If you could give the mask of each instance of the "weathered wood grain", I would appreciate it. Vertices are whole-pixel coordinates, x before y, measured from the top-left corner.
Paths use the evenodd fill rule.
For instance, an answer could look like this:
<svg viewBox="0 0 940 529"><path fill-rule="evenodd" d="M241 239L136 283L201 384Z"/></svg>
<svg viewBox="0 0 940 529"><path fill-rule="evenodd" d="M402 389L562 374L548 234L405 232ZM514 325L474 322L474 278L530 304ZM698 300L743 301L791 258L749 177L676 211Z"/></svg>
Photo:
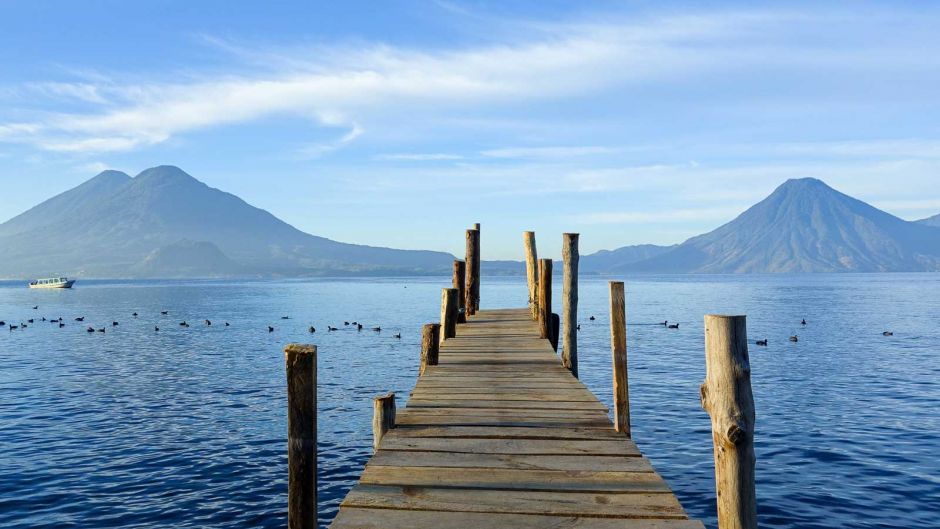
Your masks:
<svg viewBox="0 0 940 529"><path fill-rule="evenodd" d="M285 349L285 356L288 402L288 529L315 529L317 525L317 351L316 345L290 344Z"/></svg>

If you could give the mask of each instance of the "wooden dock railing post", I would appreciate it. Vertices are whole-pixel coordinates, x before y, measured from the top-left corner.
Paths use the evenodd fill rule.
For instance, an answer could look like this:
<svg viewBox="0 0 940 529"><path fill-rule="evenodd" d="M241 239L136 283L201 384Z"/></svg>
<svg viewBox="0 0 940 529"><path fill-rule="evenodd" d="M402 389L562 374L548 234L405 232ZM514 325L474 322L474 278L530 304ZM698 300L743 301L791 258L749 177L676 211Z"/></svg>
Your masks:
<svg viewBox="0 0 940 529"><path fill-rule="evenodd" d="M466 262L455 258L453 265L452 287L458 290L458 294L457 298L458 304L458 314L457 323L466 323L466 299L465 290Z"/></svg>
<svg viewBox="0 0 940 529"><path fill-rule="evenodd" d="M433 366L438 365L440 334L441 325L434 323L424 324L422 331L422 341L421 358L419 372L419 376L423 375L429 366Z"/></svg>
<svg viewBox="0 0 940 529"><path fill-rule="evenodd" d="M465 304L466 314L469 316L474 314L479 310L480 280L480 233L479 229L471 229L466 231L466 254L465 258L466 266L466 289L465 293L466 299Z"/></svg>
<svg viewBox="0 0 940 529"><path fill-rule="evenodd" d="M562 350L562 364L569 369L577 379L578 376L577 337L578 276L579 254L578 248L579 234L575 233L564 233L563 238L562 252L563 260L563 301L562 324L563 331Z"/></svg>
<svg viewBox="0 0 940 529"><path fill-rule="evenodd" d="M373 430L373 446L374 450L378 450L381 440L387 431L395 427L395 419L396 411L395 394L391 392L387 394L373 398L373 420L372 424Z"/></svg>
<svg viewBox="0 0 940 529"><path fill-rule="evenodd" d="M624 283L619 281L609 281L610 297L610 316L611 344L613 368L614 425L616 431L624 433L631 438L630 421L626 327L625 296Z"/></svg>
<svg viewBox="0 0 940 529"><path fill-rule="evenodd" d="M550 339L552 334L551 323L551 316L552 312L551 303L552 269L552 259L539 259L539 295L538 299L539 313L539 321L540 337L546 339Z"/></svg>
<svg viewBox="0 0 940 529"><path fill-rule="evenodd" d="M440 342L442 343L446 340L456 336L456 329L458 310L458 300L457 302L458 289L454 288L442 288L441 313L441 321Z"/></svg>
<svg viewBox="0 0 940 529"><path fill-rule="evenodd" d="M317 351L316 345L290 344L285 347L286 372L288 399L288 528L293 529L316 529L317 525Z"/></svg>
<svg viewBox="0 0 940 529"><path fill-rule="evenodd" d="M755 410L750 380L750 371L746 331L746 316L705 315L705 329L706 378L700 389L701 405L711 416L714 451L718 520L719 529L757 529L754 438Z"/></svg>
<svg viewBox="0 0 940 529"><path fill-rule="evenodd" d="M525 251L527 280L529 297L528 303L532 316L532 320L538 320L539 314L538 303L539 287L537 253L535 234L533 231L526 231L523 235Z"/></svg>

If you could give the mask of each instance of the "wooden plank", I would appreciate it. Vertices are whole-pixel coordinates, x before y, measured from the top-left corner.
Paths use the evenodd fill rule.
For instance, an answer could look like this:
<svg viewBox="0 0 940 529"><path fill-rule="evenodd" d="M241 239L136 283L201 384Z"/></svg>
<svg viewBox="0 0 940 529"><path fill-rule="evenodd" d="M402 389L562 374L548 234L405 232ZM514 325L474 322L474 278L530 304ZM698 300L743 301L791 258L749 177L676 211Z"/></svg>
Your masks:
<svg viewBox="0 0 940 529"><path fill-rule="evenodd" d="M610 419L575 418L571 417L525 417L507 418L503 416L457 415L444 415L410 414L400 413L397 418L397 427L438 425L467 426L486 426L501 427L505 426L518 427L528 426L551 427L587 428L610 429Z"/></svg>
<svg viewBox="0 0 940 529"><path fill-rule="evenodd" d="M571 455L571 453L546 455L477 453L429 451L393 450L383 445L382 449L374 455L368 464L380 466L417 467L521 469L567 471L571 470L588 471L653 472L652 466L646 458L638 457L599 455Z"/></svg>
<svg viewBox="0 0 940 529"><path fill-rule="evenodd" d="M368 484L434 487L456 487L474 489L535 490L597 492L671 492L659 474L646 472L582 471L561 471L518 469L495 469L432 467L391 467L366 465L360 479L361 483Z"/></svg>
<svg viewBox="0 0 940 529"><path fill-rule="evenodd" d="M382 450L402 450L437 451L453 453L492 454L559 455L578 455L629 456L639 456L640 452L634 444L622 438L618 440L551 439L525 438L456 438L406 437L397 429L383 438ZM538 430L530 428L526 430Z"/></svg>
<svg viewBox="0 0 940 529"><path fill-rule="evenodd" d="M622 493L587 493L573 492L484 490L410 487L366 485L357 485L342 503L343 507L356 507L434 511L529 514L538 515L569 515L622 518L646 518L687 519L687 515L675 497L670 494Z"/></svg>
<svg viewBox="0 0 940 529"><path fill-rule="evenodd" d="M490 399L429 399L412 397L408 402L408 408L470 408L516 410L528 411L533 410L552 410L599 411L605 414L609 409L599 402L581 401L544 401L537 399L522 400L516 399L506 399L502 400Z"/></svg>
<svg viewBox="0 0 940 529"><path fill-rule="evenodd" d="M702 522L691 520L618 518L581 517L566 515L561 516L488 513L401 510L351 507L343 507L337 515L331 527L335 529L536 529L704 529Z"/></svg>
<svg viewBox="0 0 940 529"><path fill-rule="evenodd" d="M633 446L633 442L622 434L609 430L569 428L499 427L428 426L421 427L397 429L390 430L386 435L385 439L401 437L410 439L424 437L433 438L511 439L551 439L564 440L615 441L622 444Z"/></svg>
<svg viewBox="0 0 940 529"><path fill-rule="evenodd" d="M606 413L598 410L569 410L547 409L499 409L466 407L428 408L413 407L409 406L397 414L401 417L410 416L440 416L457 415L502 418L509 420L513 420L521 418L554 418L593 419L607 421L609 425L609 420Z"/></svg>

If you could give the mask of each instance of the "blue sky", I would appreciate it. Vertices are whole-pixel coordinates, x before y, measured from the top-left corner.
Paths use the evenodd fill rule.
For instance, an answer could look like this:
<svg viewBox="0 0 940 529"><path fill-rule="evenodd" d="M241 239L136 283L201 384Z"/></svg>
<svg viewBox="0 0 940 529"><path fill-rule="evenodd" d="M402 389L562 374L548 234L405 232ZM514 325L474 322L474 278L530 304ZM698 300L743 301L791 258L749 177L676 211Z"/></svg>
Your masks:
<svg viewBox="0 0 940 529"><path fill-rule="evenodd" d="M562 231L581 232L582 253L634 243L672 244L727 222L788 178L812 176L901 217L914 220L940 212L940 5L924 2L755 3L699 2L460 2L0 1L0 222L110 167L135 174L153 165L175 164L208 184L236 194L308 232L348 242L461 252L466 225L483 222L486 258L519 258L522 230L536 229L541 251L557 254Z"/></svg>

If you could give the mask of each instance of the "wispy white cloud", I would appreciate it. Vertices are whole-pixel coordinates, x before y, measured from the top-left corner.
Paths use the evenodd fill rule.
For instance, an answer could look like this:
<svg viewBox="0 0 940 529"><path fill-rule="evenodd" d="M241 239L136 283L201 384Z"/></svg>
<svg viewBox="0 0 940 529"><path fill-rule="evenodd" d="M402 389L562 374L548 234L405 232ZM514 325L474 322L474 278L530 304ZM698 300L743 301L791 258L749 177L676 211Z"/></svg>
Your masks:
<svg viewBox="0 0 940 529"><path fill-rule="evenodd" d="M864 49L836 50L822 56L777 45L761 47L748 45L782 31L805 15L776 12L725 12L644 19L637 22L622 22L527 25L528 34L507 44L492 44L471 48L424 51L378 44L331 48L323 47L256 51L281 60L264 61L277 67L231 68L243 72L178 82L134 82L122 87L121 82L85 80L79 82L35 84L36 92L52 98L71 97L96 108L55 112L38 112L34 119L0 123L0 140L26 143L45 150L72 152L102 152L128 150L164 142L177 135L201 129L242 123L280 115L307 117L334 114L347 116L346 127L369 128L373 116L393 110L407 113L409 109L435 108L438 112L475 105L504 104L587 95L616 86L668 79L687 79L698 74L777 62L823 64L839 67L872 59ZM525 147L487 151L485 157L581 156L602 154L604 147ZM232 51L236 45L206 36L203 40ZM14 128L21 132L13 139L4 132ZM323 124L316 117L311 124Z"/></svg>
<svg viewBox="0 0 940 529"><path fill-rule="evenodd" d="M564 158L585 156L607 154L619 152L620 149L610 147L598 146L549 146L547 147L516 147L485 150L480 153L483 157L500 158Z"/></svg>

